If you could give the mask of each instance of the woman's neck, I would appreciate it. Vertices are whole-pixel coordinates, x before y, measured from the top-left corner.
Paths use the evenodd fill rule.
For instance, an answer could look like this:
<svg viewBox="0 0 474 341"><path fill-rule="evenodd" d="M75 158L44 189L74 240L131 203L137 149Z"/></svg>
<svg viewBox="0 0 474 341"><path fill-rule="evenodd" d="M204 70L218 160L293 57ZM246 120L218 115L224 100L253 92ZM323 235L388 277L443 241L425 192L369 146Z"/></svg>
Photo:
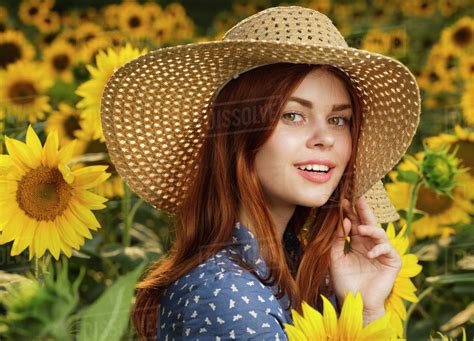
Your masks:
<svg viewBox="0 0 474 341"><path fill-rule="evenodd" d="M295 205L289 205L291 206L281 207L277 209L273 207L269 207L269 211L273 222L275 226L277 235L280 241L283 241L283 236L287 226L290 219L293 214L296 207ZM250 217L247 211L241 206L239 213L239 221L247 227L248 227L250 231L255 232L253 229L255 225L255 223Z"/></svg>

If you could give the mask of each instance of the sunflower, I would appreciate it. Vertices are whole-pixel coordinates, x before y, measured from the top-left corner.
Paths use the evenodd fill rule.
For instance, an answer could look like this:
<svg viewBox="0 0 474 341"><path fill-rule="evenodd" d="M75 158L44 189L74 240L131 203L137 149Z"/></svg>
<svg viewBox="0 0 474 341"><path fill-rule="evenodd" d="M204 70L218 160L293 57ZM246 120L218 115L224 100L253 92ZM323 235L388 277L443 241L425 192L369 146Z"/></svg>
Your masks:
<svg viewBox="0 0 474 341"><path fill-rule="evenodd" d="M164 11L161 5L157 4L158 3L147 2L142 5L145 12L149 17L150 23L152 23L156 20L164 15Z"/></svg>
<svg viewBox="0 0 474 341"><path fill-rule="evenodd" d="M76 52L74 48L71 44L64 40L59 39L53 42L51 46L45 48L43 58L46 64L49 68L51 73L57 77L67 82L73 81L72 67L76 62Z"/></svg>
<svg viewBox="0 0 474 341"><path fill-rule="evenodd" d="M103 7L102 10L102 15L104 19L105 27L110 28L114 28L118 27L119 18L119 14L121 6L117 4L110 4L108 5Z"/></svg>
<svg viewBox="0 0 474 341"><path fill-rule="evenodd" d="M14 63L20 60L29 61L33 60L35 55L35 51L33 47L30 43L21 31L8 30L4 32L0 32L0 69L5 69L9 65Z"/></svg>
<svg viewBox="0 0 474 341"><path fill-rule="evenodd" d="M441 34L441 43L452 48L454 52L461 56L467 54L474 49L474 18L468 16L464 16L456 22L451 26L444 29Z"/></svg>
<svg viewBox="0 0 474 341"><path fill-rule="evenodd" d="M92 191L97 194L111 199L115 197L123 197L124 193L124 185L121 178L117 172L113 163L109 161L107 148L105 142L95 139L96 140L90 138L91 134L86 130L82 129L75 132L78 137L77 142L81 144L76 149L74 156L78 158L77 163L72 167L81 167L85 165L90 166L100 165L107 166L107 170L111 174L110 178L105 181L94 188ZM86 159L93 155L104 155L106 159L102 159L95 161L90 161Z"/></svg>
<svg viewBox="0 0 474 341"><path fill-rule="evenodd" d="M76 28L75 33L75 38L76 42L79 46L79 44L87 43L91 41L104 35L104 32L102 28L98 25L94 23L90 22L83 22Z"/></svg>
<svg viewBox="0 0 474 341"><path fill-rule="evenodd" d="M3 111L0 110L0 155L3 154L3 143L4 125L4 119L5 115L4 115Z"/></svg>
<svg viewBox="0 0 474 341"><path fill-rule="evenodd" d="M443 133L436 136L426 137L424 140L427 146L431 149L439 150L446 146L450 146L450 151L454 151L454 148L459 148L456 155L462 162L462 167L469 167L468 173L458 174L465 180L463 180L466 186L460 186L459 189L467 198L474 200L474 193L471 188L474 188L474 132L462 127L459 125L455 125L453 133ZM472 92L471 93L471 100L472 98Z"/></svg>
<svg viewBox="0 0 474 341"><path fill-rule="evenodd" d="M46 34L57 32L59 30L61 23L61 19L58 13L51 11L50 11L43 17L39 17L35 18L34 23L38 29L41 33Z"/></svg>
<svg viewBox="0 0 474 341"><path fill-rule="evenodd" d="M362 49L370 51L384 54L388 53L392 43L390 34L381 31L376 29L372 29L365 35L362 41Z"/></svg>
<svg viewBox="0 0 474 341"><path fill-rule="evenodd" d="M405 29L400 28L387 32L389 38L390 54L397 56L405 55L407 54L408 44L408 37Z"/></svg>
<svg viewBox="0 0 474 341"><path fill-rule="evenodd" d="M459 77L459 66L460 60L459 56L449 46L445 46L439 43L433 46L430 51L428 57L428 64L440 72L441 77L450 79L450 81L454 83Z"/></svg>
<svg viewBox="0 0 474 341"><path fill-rule="evenodd" d="M173 33L174 23L172 18L163 16L153 22L151 30L151 35L153 43L160 46L170 42L173 37Z"/></svg>
<svg viewBox="0 0 474 341"><path fill-rule="evenodd" d="M49 2L44 1L40 0L24 0L19 4L18 14L20 18L24 23L29 24L35 25L38 18L44 18L50 10L52 6Z"/></svg>
<svg viewBox="0 0 474 341"><path fill-rule="evenodd" d="M463 56L460 60L460 75L462 79L466 82L470 82L473 83L474 75L474 55L471 55L467 56Z"/></svg>
<svg viewBox="0 0 474 341"><path fill-rule="evenodd" d="M333 340L337 341L348 340L385 340L396 339L396 335L395 331L390 324L391 313L387 312L384 316L370 323L366 326L363 325L363 300L359 291L355 296L350 291L345 297L340 316L338 320L333 306L325 296L321 295L323 302L323 314L310 306L307 302L303 301L302 306L303 316L299 314L296 310L292 309L292 316L294 321L294 325L284 323L284 327L290 341L309 340Z"/></svg>
<svg viewBox="0 0 474 341"><path fill-rule="evenodd" d="M420 88L434 94L438 93L445 92L453 93L457 91L457 87L455 83L456 78L453 73L446 72L446 69L442 68L439 63L431 62L426 65L423 69L420 74L417 78Z"/></svg>
<svg viewBox="0 0 474 341"><path fill-rule="evenodd" d="M121 5L121 9L118 13L119 25L120 31L126 34L130 37L140 39L149 37L149 30L151 26L150 19L149 15L145 12L143 7L138 3L130 2L126 2Z"/></svg>
<svg viewBox="0 0 474 341"><path fill-rule="evenodd" d="M461 105L464 119L468 125L473 125L474 123L474 82L470 82L465 84L465 88L461 98Z"/></svg>
<svg viewBox="0 0 474 341"><path fill-rule="evenodd" d="M414 208L425 213L422 218L413 222L411 229L412 233L408 236L411 243L417 239L421 239L427 237L441 236L441 242L444 243L455 230L451 227L446 226L447 224L466 223L470 221L469 213L474 213L474 206L465 194L466 188L469 188L470 184L469 179L461 173L456 175L456 180L459 185L453 191L453 196L454 200L445 195L436 195L435 191L428 188L423 185L420 186ZM409 205L411 185L405 182L401 182L397 180L398 170L406 170L417 171L417 166L408 160L404 160L397 166L397 170L391 171L388 175L392 182L385 185L390 199L397 210L407 210ZM414 158L421 162L424 156L424 151L416 153ZM400 225L407 223L404 219L400 217Z"/></svg>
<svg viewBox="0 0 474 341"><path fill-rule="evenodd" d="M50 133L57 130L59 140L58 142L61 147L77 139L75 149L77 151L83 151L87 143L78 138L81 134L81 122L80 113L73 107L66 103L63 102L58 105L58 110L52 112L47 119L45 129L46 133Z"/></svg>
<svg viewBox="0 0 474 341"><path fill-rule="evenodd" d="M39 119L44 119L44 113L51 110L49 103L49 97L44 95L45 91L49 89L53 82L52 78L43 64L39 64L34 62L26 62L20 61L8 66L6 70L0 72L0 110L4 110L6 114L14 116L20 121L27 119L32 123Z"/></svg>
<svg viewBox="0 0 474 341"><path fill-rule="evenodd" d="M90 40L86 43L82 43L78 54L78 58L80 62L87 64L93 64L99 52L113 46L113 42L108 34L104 34Z"/></svg>
<svg viewBox="0 0 474 341"><path fill-rule="evenodd" d="M91 210L106 208L104 203L107 199L87 191L109 178L110 174L105 172L106 166L91 166L72 171L67 165L74 150L74 141L58 151L58 136L56 132L50 133L43 147L31 125L27 129L26 144L7 137L5 142L9 155L2 155L0 159L0 169L8 169L0 177L3 190L0 195L2 210L0 214L0 245L14 240L11 250L11 256L18 255L29 246L29 260L35 255L39 258L48 249L55 259L59 258L61 250L70 258L73 248L78 250L84 242L84 238L92 239L89 229L96 230L101 227Z"/></svg>
<svg viewBox="0 0 474 341"><path fill-rule="evenodd" d="M408 237L405 235L406 229L406 224L396 236L393 223L389 223L387 227L386 232L391 244L398 252L402 260L402 267L398 274L391 292L385 302L385 310L391 312L390 324L396 331L398 336L403 337L403 329L402 320L406 320L407 316L407 311L403 302L403 299L413 302L417 302L418 298L415 293L417 289L412 282L410 278L419 274L422 270L422 266L418 264L418 257L414 254L407 254L409 243Z"/></svg>
<svg viewBox="0 0 474 341"><path fill-rule="evenodd" d="M459 0L438 0L438 7L441 14L446 17L451 15L461 8L461 4Z"/></svg>
<svg viewBox="0 0 474 341"><path fill-rule="evenodd" d="M436 9L436 2L431 0L415 0L411 1L401 1L401 9L404 15L408 16L429 17L433 15Z"/></svg>
<svg viewBox="0 0 474 341"><path fill-rule="evenodd" d="M76 92L76 94L84 98L77 103L77 108L83 110L81 116L84 120L84 124L94 131L93 139L100 139L104 141L100 117L100 105L101 95L108 79L117 68L129 61L147 52L147 48L140 51L128 44L124 47L119 49L117 52L112 48L108 48L106 52L100 51L96 58L96 66L87 65L88 70L92 76L92 78L79 86Z"/></svg>

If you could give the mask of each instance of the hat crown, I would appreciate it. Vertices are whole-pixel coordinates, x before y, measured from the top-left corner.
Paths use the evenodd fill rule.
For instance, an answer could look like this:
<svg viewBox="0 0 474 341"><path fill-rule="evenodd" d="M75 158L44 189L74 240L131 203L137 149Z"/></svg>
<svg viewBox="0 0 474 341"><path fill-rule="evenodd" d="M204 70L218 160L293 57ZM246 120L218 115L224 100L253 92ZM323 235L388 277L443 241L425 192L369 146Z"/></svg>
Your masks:
<svg viewBox="0 0 474 341"><path fill-rule="evenodd" d="M225 33L223 39L224 41L243 40L257 40L283 42L289 42L298 44L321 45L326 45L337 47L349 47L344 38L329 18L325 15L315 10L298 6L277 6L259 12L241 21Z"/></svg>

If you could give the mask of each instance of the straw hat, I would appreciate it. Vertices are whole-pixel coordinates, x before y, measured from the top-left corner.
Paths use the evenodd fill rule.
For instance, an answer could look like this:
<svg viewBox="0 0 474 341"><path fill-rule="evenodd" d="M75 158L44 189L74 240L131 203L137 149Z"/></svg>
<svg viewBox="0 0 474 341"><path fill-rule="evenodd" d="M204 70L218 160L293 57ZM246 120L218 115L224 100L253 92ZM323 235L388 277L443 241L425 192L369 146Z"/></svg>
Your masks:
<svg viewBox="0 0 474 341"><path fill-rule="evenodd" d="M107 83L102 95L101 116L104 135L110 156L117 170L133 191L156 208L173 213L184 198L189 183L184 183L184 178L195 171L199 162L196 156L205 136L207 119L206 111L215 96L226 83L245 71L263 65L284 62L314 64L330 64L344 71L351 79L363 103L363 119L356 158L354 190L354 201L364 194L380 223L398 220L399 216L389 200L381 180L401 159L411 142L419 123L420 107L419 89L412 73L399 61L379 54L349 47L343 37L328 17L315 10L296 6L279 6L266 9L244 19L225 33L223 40L188 44L158 49L132 60L116 70Z"/></svg>

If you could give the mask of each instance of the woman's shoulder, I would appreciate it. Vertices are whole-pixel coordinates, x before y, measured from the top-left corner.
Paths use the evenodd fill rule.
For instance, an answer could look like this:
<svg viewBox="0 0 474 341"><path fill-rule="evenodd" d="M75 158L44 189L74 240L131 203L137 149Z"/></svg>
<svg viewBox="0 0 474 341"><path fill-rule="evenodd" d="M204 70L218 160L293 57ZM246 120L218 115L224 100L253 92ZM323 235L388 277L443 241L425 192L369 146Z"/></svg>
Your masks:
<svg viewBox="0 0 474 341"><path fill-rule="evenodd" d="M224 252L220 252L197 266L170 286L164 293L161 303L161 328L162 335L180 333L183 337L219 335L224 338L246 338L254 336L269 336L273 339L284 336L282 330L285 319L281 306L271 290L260 282L257 277L232 262Z"/></svg>

